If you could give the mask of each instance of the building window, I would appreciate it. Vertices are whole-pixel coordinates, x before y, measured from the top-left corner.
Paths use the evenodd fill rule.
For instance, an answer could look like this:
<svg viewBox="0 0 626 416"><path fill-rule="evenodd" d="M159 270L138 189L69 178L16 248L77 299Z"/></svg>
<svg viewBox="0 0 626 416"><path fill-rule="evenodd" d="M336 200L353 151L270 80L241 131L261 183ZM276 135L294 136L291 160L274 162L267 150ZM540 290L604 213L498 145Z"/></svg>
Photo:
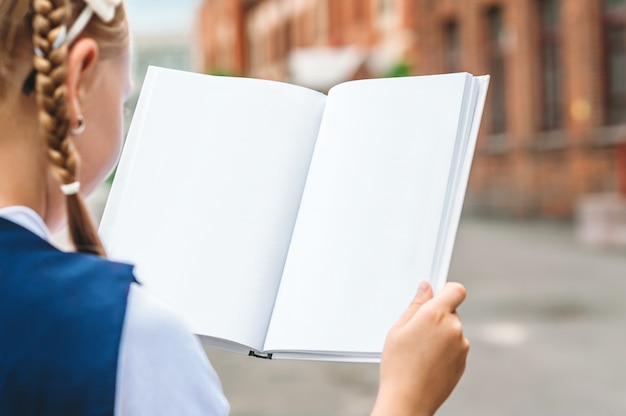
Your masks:
<svg viewBox="0 0 626 416"><path fill-rule="evenodd" d="M339 46L342 42L341 30L342 26L342 11L341 9L342 3L335 0L331 0L328 4L328 20L329 24L328 33L330 44L333 46Z"/></svg>
<svg viewBox="0 0 626 416"><path fill-rule="evenodd" d="M270 31L269 36L270 50L271 52L269 56L268 65L272 66L276 64L280 57L281 41L281 37L277 26L274 26Z"/></svg>
<svg viewBox="0 0 626 416"><path fill-rule="evenodd" d="M562 72L560 60L560 47L559 0L540 0L541 30L541 35L542 89L543 93L542 102L542 128L545 130L551 130L561 128L563 123L562 86Z"/></svg>
<svg viewBox="0 0 626 416"><path fill-rule="evenodd" d="M294 46L293 38L294 36L293 23L292 21L293 17L289 16L286 20L283 31L284 41L283 46L284 44L283 54L282 58L285 59L290 53Z"/></svg>
<svg viewBox="0 0 626 416"><path fill-rule="evenodd" d="M383 14L385 14L391 11L392 4L393 0L379 0L380 13Z"/></svg>
<svg viewBox="0 0 626 416"><path fill-rule="evenodd" d="M444 52L444 72L452 73L460 71L460 51L459 34L458 23L454 20L450 20L444 24L443 30Z"/></svg>
<svg viewBox="0 0 626 416"><path fill-rule="evenodd" d="M491 7L486 11L487 35L487 42L486 47L488 70L491 77L490 84L491 127L490 134L503 134L506 130L506 106L505 93L506 89L505 80L505 34L502 11L501 7Z"/></svg>
<svg viewBox="0 0 626 416"><path fill-rule="evenodd" d="M607 124L616 124L626 122L626 33L625 29L626 17L626 7L625 0L605 0L604 5L604 17L605 22L604 26L605 48L605 76L606 120Z"/></svg>
<svg viewBox="0 0 626 416"><path fill-rule="evenodd" d="M355 0L352 2L353 8L353 19L356 24L360 24L364 22L366 17L366 12L365 8L368 4L369 3L362 1L364 0Z"/></svg>
<svg viewBox="0 0 626 416"><path fill-rule="evenodd" d="M379 0L379 16L384 20L388 19L394 12L394 0Z"/></svg>
<svg viewBox="0 0 626 416"><path fill-rule="evenodd" d="M258 36L254 36L253 25L247 25L246 30L247 40L249 45L248 52L248 60L249 66L248 71L255 69L262 65L262 51L261 47L262 43Z"/></svg>

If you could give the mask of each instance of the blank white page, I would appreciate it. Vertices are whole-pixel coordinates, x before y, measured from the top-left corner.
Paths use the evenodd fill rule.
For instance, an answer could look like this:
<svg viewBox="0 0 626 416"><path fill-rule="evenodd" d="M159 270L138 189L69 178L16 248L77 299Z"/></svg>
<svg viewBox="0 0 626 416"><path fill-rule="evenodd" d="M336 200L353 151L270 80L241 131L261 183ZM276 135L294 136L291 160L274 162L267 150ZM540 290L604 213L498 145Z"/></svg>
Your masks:
<svg viewBox="0 0 626 416"><path fill-rule="evenodd" d="M138 277L148 289L166 302L187 321L195 333L226 339L261 349L295 220L326 97L320 93L286 84L258 80L215 77L151 67L146 79L101 226L101 234L112 258L136 263Z"/></svg>
<svg viewBox="0 0 626 416"><path fill-rule="evenodd" d="M471 77L468 73L447 75L349 82L341 85L330 92L280 288L265 346L267 350L305 350L376 353L381 351L387 330L409 303L420 281L430 279L432 261L442 216L466 86Z"/></svg>

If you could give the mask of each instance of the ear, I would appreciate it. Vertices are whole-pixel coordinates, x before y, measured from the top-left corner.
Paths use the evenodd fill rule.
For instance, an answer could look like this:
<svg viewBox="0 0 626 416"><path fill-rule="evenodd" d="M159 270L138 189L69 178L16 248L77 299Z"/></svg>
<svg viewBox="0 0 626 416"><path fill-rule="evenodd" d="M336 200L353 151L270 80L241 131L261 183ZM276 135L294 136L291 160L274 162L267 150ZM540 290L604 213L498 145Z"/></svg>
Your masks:
<svg viewBox="0 0 626 416"><path fill-rule="evenodd" d="M92 71L98 61L99 53L99 48L97 42L91 38L80 38L70 48L68 52L66 85L67 87L67 95L70 114L70 126L76 126L78 123L78 117L82 114L81 105L81 96L84 90L89 84Z"/></svg>

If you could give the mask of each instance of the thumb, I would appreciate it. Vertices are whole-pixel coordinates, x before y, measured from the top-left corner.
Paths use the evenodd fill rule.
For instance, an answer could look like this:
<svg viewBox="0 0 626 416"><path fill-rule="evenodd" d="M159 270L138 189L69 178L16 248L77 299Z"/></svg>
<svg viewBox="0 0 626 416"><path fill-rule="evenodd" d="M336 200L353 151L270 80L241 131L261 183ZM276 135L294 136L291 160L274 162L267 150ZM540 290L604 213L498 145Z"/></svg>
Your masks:
<svg viewBox="0 0 626 416"><path fill-rule="evenodd" d="M441 291L438 295L436 300L445 306L449 311L454 312L460 305L464 300L466 296L466 291L463 285L456 283L452 282L448 282Z"/></svg>
<svg viewBox="0 0 626 416"><path fill-rule="evenodd" d="M431 285L428 281L422 281L419 286L416 294L408 307L401 316L397 322L400 326L410 320L424 303L433 298L433 293Z"/></svg>

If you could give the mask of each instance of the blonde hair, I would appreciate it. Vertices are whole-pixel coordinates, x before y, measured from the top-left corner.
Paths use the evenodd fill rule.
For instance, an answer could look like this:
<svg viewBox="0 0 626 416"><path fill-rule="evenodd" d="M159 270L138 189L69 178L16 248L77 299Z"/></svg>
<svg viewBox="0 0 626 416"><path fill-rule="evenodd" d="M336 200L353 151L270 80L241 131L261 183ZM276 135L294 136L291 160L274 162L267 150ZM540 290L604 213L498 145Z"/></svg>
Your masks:
<svg viewBox="0 0 626 416"><path fill-rule="evenodd" d="M35 86L40 135L46 147L51 170L61 184L70 184L78 180L79 156L74 148L70 134L69 110L66 87L68 42L55 43L85 5L82 0L0 0L0 67L0 95L7 86L17 65L27 52L31 54L36 73ZM76 194L66 196L69 234L75 247L79 251L105 256L105 252L97 234L96 228L91 219L80 195ZM128 29L123 6L118 6L113 21L106 24L94 15L81 35L94 38L98 42L102 58L121 53L128 43Z"/></svg>

